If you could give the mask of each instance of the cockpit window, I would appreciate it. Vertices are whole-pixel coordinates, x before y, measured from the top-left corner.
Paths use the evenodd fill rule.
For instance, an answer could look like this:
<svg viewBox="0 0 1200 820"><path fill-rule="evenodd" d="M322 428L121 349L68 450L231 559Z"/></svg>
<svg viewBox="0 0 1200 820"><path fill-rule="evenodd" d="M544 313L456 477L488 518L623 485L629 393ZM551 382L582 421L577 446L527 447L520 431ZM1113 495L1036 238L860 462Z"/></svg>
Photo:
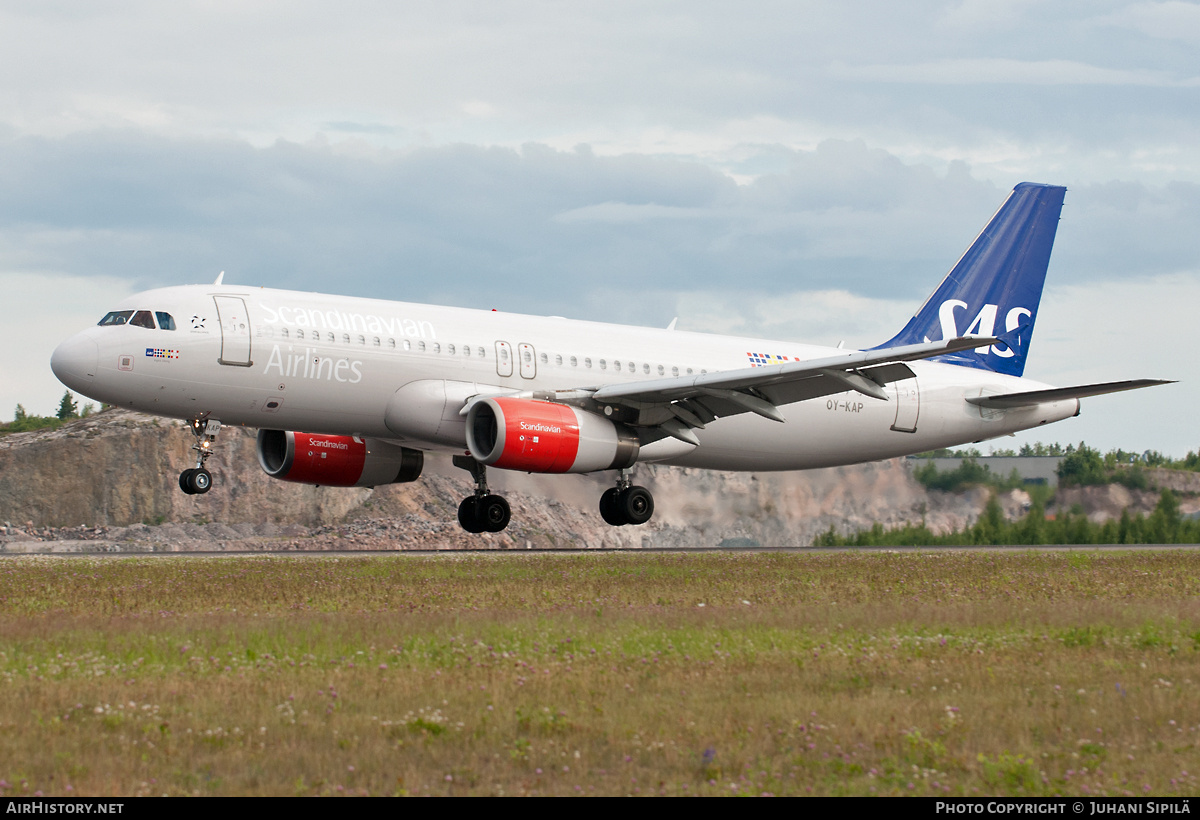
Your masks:
<svg viewBox="0 0 1200 820"><path fill-rule="evenodd" d="M176 325L174 319L169 313L159 311L154 314L157 319L159 328L163 330L176 330Z"/></svg>
<svg viewBox="0 0 1200 820"><path fill-rule="evenodd" d="M154 321L151 312L147 310L138 310L129 321L130 325L151 329L155 329Z"/></svg>
<svg viewBox="0 0 1200 820"><path fill-rule="evenodd" d="M127 323L135 311L130 310L124 311L113 311L105 315L99 323L99 326L112 326L123 325Z"/></svg>

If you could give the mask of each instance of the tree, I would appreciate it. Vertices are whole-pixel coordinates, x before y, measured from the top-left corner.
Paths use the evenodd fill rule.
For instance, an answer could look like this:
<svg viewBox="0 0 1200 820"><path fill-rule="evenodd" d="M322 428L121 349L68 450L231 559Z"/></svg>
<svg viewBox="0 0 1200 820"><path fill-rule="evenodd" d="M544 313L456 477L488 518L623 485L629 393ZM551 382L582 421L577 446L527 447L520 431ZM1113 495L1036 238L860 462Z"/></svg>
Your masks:
<svg viewBox="0 0 1200 820"><path fill-rule="evenodd" d="M1079 485L1101 484L1106 482L1108 478L1101 455L1081 441L1077 450L1068 444L1067 453L1056 470L1062 486Z"/></svg>
<svg viewBox="0 0 1200 820"><path fill-rule="evenodd" d="M27 412L21 403L17 403L14 415L14 421L21 421L27 418Z"/></svg>
<svg viewBox="0 0 1200 820"><path fill-rule="evenodd" d="M76 418L78 417L78 412L77 405L69 389L64 394L57 413L57 418L61 420Z"/></svg>

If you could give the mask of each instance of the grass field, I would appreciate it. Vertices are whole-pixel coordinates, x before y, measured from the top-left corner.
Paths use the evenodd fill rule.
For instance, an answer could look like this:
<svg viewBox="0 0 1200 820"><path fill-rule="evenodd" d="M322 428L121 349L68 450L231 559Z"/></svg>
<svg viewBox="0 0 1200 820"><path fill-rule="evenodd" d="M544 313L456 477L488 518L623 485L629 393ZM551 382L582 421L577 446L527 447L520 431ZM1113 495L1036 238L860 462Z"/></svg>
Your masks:
<svg viewBox="0 0 1200 820"><path fill-rule="evenodd" d="M1119 794L1190 795L1200 791L1200 551L1124 553L730 554L437 557L11 558L0 561L0 795L272 794L780 794Z"/></svg>

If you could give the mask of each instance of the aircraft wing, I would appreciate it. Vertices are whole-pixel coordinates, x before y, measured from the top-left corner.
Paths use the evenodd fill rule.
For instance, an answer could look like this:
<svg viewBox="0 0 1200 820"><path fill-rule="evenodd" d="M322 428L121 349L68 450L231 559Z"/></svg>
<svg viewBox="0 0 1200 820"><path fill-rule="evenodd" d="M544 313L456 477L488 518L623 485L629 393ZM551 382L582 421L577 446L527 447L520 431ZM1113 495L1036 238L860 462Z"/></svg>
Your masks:
<svg viewBox="0 0 1200 820"><path fill-rule="evenodd" d="M929 358L996 343L997 339L989 336L965 336L948 340L866 351L848 351L844 354L806 361L604 386L590 394L591 400L603 404L622 406L638 412L640 426L658 426L667 434L691 443L698 443L691 428L701 428L717 418L749 412L780 422L785 421L777 406L851 390L885 401L889 399L883 385L913 377L905 362Z"/></svg>
<svg viewBox="0 0 1200 820"><path fill-rule="evenodd" d="M1007 409L1075 398L1075 399L1124 391L1176 382L1169 380L1138 379L1134 380L1031 391L967 398L968 403L986 408Z"/></svg>

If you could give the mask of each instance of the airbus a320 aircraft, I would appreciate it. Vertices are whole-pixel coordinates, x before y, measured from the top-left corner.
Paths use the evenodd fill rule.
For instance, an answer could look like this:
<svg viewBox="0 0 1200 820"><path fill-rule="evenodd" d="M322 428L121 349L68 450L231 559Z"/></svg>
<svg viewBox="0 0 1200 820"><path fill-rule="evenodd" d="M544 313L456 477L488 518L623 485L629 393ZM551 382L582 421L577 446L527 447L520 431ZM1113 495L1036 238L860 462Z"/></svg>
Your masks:
<svg viewBox="0 0 1200 820"><path fill-rule="evenodd" d="M446 452L475 478L476 491L459 506L458 521L469 532L500 531L510 522L509 505L487 487L487 468L543 473L613 472L615 484L600 497L599 512L610 525L643 524L654 514L652 494L630 480L635 464L656 463L735 471L796 470L871 461L988 439L1075 416L1084 397L1165 383L1148 379L1058 388L1022 378L1065 191L1062 186L1020 183L930 297L896 336L871 350L854 350L675 331L514 314L228 285L179 286L147 291L124 300L92 327L63 342L53 354L52 369L69 388L101 402L190 421L195 438L196 464L178 477L183 493L207 493L213 479L204 466L222 424L255 427L260 465L272 478L318 485L369 487L418 479L426 452Z"/></svg>

